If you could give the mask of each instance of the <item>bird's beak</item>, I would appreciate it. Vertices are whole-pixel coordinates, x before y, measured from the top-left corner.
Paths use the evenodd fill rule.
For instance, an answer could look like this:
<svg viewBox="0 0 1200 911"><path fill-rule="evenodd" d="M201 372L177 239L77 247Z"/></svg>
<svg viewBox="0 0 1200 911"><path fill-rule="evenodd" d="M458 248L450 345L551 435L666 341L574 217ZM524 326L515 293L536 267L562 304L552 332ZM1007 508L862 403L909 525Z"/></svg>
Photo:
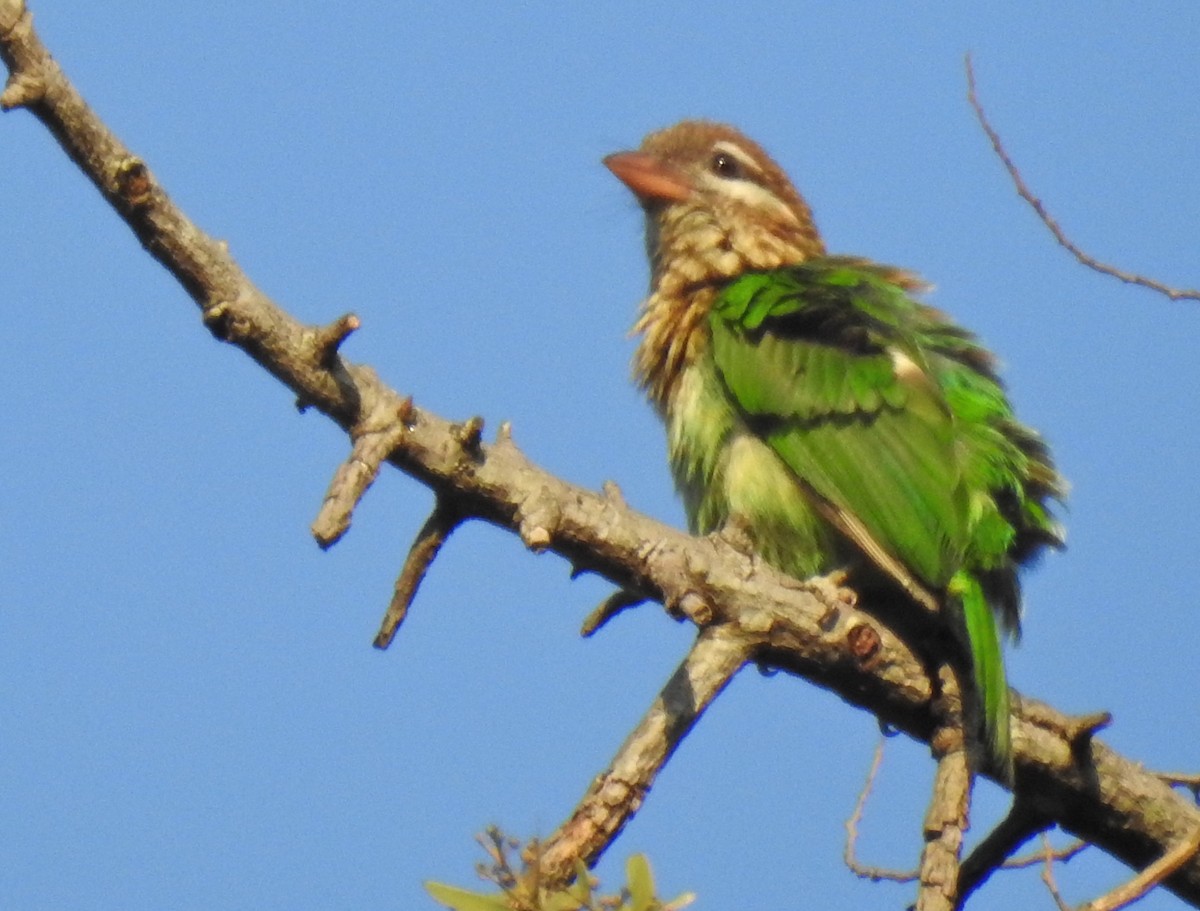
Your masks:
<svg viewBox="0 0 1200 911"><path fill-rule="evenodd" d="M679 168L648 153L639 151L628 151L610 154L602 161L644 204L655 201L670 202L680 202L689 198L693 190L692 182Z"/></svg>

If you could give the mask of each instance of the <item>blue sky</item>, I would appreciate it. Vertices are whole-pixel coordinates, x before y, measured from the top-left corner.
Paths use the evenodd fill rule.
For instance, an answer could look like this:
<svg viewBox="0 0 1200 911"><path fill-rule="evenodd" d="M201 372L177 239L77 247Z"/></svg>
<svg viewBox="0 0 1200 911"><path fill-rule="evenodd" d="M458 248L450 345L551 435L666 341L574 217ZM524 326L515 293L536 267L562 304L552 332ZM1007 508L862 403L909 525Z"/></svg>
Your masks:
<svg viewBox="0 0 1200 911"><path fill-rule="evenodd" d="M1195 247L1199 15L1193 3L833 4L408 4L280 5L254 0L199 4L34 2L39 30L76 85L202 227L225 240L258 284L297 317L319 323L353 309L365 325L342 350L444 417L513 421L515 439L536 462L583 486L615 479L635 508L680 524L656 420L628 381L629 327L646 282L638 208L598 159L685 115L734 121L771 150L808 197L831 249L910 266L937 285L933 298L1000 352L1019 413L1047 434L1071 483L1070 548L1028 577L1025 642L1009 656L1013 685L1068 711L1112 710L1108 742L1154 769L1199 767L1194 563L1200 508L1195 472L1199 307L1128 288L1076 266L1016 197L964 102L963 53L973 51L983 99L1028 179L1078 242L1096 255L1180 285L1200 283ZM652 607L624 616L591 641L577 638L579 621L610 589L484 525L465 528L444 551L391 651L369 646L404 551L431 504L427 490L393 471L375 485L344 542L322 554L307 532L347 440L319 415L297 416L288 391L201 327L195 307L139 246L28 113L0 116L8 347L0 366L9 411L0 431L4 602L0 617L0 904L9 909L431 908L422 879L472 883L473 833L494 822L523 837L548 833L564 818L687 649L691 634ZM649 852L664 894L696 890L700 908L903 907L909 888L858 883L840 865L843 830L878 736L873 720L801 681L746 672L682 747L599 872L615 883L630 852ZM859 851L876 864L912 864L931 771L924 748L892 740ZM1124 879L1124 868L1090 853L1059 874L1068 899L1080 903ZM972 908L1049 906L1035 872L994 881ZM1004 794L981 790L973 837L1005 811ZM1163 893L1141 907L1179 907Z"/></svg>

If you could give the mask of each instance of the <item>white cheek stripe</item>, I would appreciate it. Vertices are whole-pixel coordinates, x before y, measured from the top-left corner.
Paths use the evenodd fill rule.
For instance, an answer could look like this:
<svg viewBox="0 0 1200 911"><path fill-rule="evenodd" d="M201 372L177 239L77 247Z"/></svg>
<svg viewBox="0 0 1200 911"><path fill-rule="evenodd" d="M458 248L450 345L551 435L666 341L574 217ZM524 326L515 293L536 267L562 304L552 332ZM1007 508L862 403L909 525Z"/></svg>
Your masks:
<svg viewBox="0 0 1200 911"><path fill-rule="evenodd" d="M761 211L769 211L795 227L799 225L798 217L789 206L772 193L758 184L742 179L724 179L708 173L701 178L706 187L728 198L735 199L749 207Z"/></svg>

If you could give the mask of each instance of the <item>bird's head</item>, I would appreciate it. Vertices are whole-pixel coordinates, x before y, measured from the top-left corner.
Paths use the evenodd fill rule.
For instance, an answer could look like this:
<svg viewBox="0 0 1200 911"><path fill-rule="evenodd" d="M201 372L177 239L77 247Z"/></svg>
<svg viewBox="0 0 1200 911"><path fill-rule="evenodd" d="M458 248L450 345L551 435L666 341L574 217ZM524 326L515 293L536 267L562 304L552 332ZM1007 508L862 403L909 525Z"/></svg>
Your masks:
<svg viewBox="0 0 1200 911"><path fill-rule="evenodd" d="M605 165L636 194L647 216L647 245L656 287L667 281L690 285L722 281L750 269L769 269L797 263L825 252L808 206L781 169L759 145L730 126L706 121L685 121L647 136L638 150L615 153L604 158Z"/></svg>

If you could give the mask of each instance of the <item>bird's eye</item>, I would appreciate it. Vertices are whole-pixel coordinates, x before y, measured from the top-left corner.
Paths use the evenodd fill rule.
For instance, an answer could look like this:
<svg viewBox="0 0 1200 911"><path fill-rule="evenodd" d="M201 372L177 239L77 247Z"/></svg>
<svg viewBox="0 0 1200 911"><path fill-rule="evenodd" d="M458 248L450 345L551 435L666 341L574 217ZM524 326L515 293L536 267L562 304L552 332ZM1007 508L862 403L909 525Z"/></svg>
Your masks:
<svg viewBox="0 0 1200 911"><path fill-rule="evenodd" d="M725 152L718 152L713 155L710 166L712 171L718 176L729 179L737 179L744 176L742 165L735 157Z"/></svg>

